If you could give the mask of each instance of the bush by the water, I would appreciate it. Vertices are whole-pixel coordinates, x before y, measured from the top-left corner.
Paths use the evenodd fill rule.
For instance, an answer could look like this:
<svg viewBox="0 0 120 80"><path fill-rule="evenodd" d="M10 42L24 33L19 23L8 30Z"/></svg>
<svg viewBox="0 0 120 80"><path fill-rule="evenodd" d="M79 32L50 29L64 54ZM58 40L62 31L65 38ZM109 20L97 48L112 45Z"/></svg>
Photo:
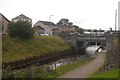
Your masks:
<svg viewBox="0 0 120 80"><path fill-rule="evenodd" d="M4 35L3 37L2 48L3 46L2 51L2 59L3 59L2 61L3 63L10 62L23 59L29 58L34 56L38 56L42 55L55 53L66 50L70 49L70 45L63 40L62 38L55 36L36 36L32 39L28 40L23 40L16 38Z"/></svg>
<svg viewBox="0 0 120 80"><path fill-rule="evenodd" d="M29 39L33 38L34 34L34 31L32 27L30 26L32 26L31 23L30 23L26 21L19 21L15 23L13 22L9 23L8 27L9 31L9 35L12 37L18 37L22 39Z"/></svg>

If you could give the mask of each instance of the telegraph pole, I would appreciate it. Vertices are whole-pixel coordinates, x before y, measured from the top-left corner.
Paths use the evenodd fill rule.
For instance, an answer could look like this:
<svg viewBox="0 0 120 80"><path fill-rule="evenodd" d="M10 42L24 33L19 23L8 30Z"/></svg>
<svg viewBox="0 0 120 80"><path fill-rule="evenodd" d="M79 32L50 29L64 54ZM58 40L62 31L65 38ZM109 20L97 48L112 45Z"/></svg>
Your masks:
<svg viewBox="0 0 120 80"><path fill-rule="evenodd" d="M115 10L115 31L116 31L117 19L117 10Z"/></svg>

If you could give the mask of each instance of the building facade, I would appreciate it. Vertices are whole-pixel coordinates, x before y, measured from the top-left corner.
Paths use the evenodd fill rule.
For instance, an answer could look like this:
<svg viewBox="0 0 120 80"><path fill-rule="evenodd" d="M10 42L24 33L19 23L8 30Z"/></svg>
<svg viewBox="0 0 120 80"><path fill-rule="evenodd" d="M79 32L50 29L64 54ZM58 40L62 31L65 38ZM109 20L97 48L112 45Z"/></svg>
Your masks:
<svg viewBox="0 0 120 80"><path fill-rule="evenodd" d="M59 26L59 31L62 32L76 32L76 28L72 26Z"/></svg>
<svg viewBox="0 0 120 80"><path fill-rule="evenodd" d="M31 23L32 25L32 19L28 17L23 14L20 15L12 19L12 22L23 21L27 21Z"/></svg>
<svg viewBox="0 0 120 80"><path fill-rule="evenodd" d="M36 34L40 35L44 33L46 35L52 36L53 34L53 29L58 27L52 22L44 21L38 21L38 22L33 25L33 26L35 29L36 30ZM38 27L39 27L39 28L38 29Z"/></svg>
<svg viewBox="0 0 120 80"><path fill-rule="evenodd" d="M0 13L0 34L7 34L8 29L8 25L10 21L3 15Z"/></svg>
<svg viewBox="0 0 120 80"><path fill-rule="evenodd" d="M37 35L41 35L45 33L45 29L40 26L36 26L32 28L36 29L35 30L35 34Z"/></svg>

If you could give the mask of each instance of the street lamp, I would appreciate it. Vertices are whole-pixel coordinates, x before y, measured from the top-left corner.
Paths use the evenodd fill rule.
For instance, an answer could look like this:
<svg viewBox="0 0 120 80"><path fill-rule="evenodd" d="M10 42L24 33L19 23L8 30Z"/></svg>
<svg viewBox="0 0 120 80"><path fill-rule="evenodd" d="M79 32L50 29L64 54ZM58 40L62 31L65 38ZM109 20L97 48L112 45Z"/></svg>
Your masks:
<svg viewBox="0 0 120 80"><path fill-rule="evenodd" d="M115 10L115 30L116 32L116 28L117 20L117 10Z"/></svg>
<svg viewBox="0 0 120 80"><path fill-rule="evenodd" d="M51 22L51 17L54 15L50 15L49 18L49 22Z"/></svg>

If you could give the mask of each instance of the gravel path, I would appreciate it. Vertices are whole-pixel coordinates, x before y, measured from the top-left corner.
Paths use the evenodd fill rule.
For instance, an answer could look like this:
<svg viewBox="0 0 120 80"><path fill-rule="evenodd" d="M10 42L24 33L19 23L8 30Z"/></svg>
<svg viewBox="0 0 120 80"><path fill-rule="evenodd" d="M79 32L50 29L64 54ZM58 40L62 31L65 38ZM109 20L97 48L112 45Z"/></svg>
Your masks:
<svg viewBox="0 0 120 80"><path fill-rule="evenodd" d="M58 77L59 78L88 78L96 71L104 64L105 58L105 53L99 53L94 60L93 60L87 64L80 67L71 71L64 74Z"/></svg>

